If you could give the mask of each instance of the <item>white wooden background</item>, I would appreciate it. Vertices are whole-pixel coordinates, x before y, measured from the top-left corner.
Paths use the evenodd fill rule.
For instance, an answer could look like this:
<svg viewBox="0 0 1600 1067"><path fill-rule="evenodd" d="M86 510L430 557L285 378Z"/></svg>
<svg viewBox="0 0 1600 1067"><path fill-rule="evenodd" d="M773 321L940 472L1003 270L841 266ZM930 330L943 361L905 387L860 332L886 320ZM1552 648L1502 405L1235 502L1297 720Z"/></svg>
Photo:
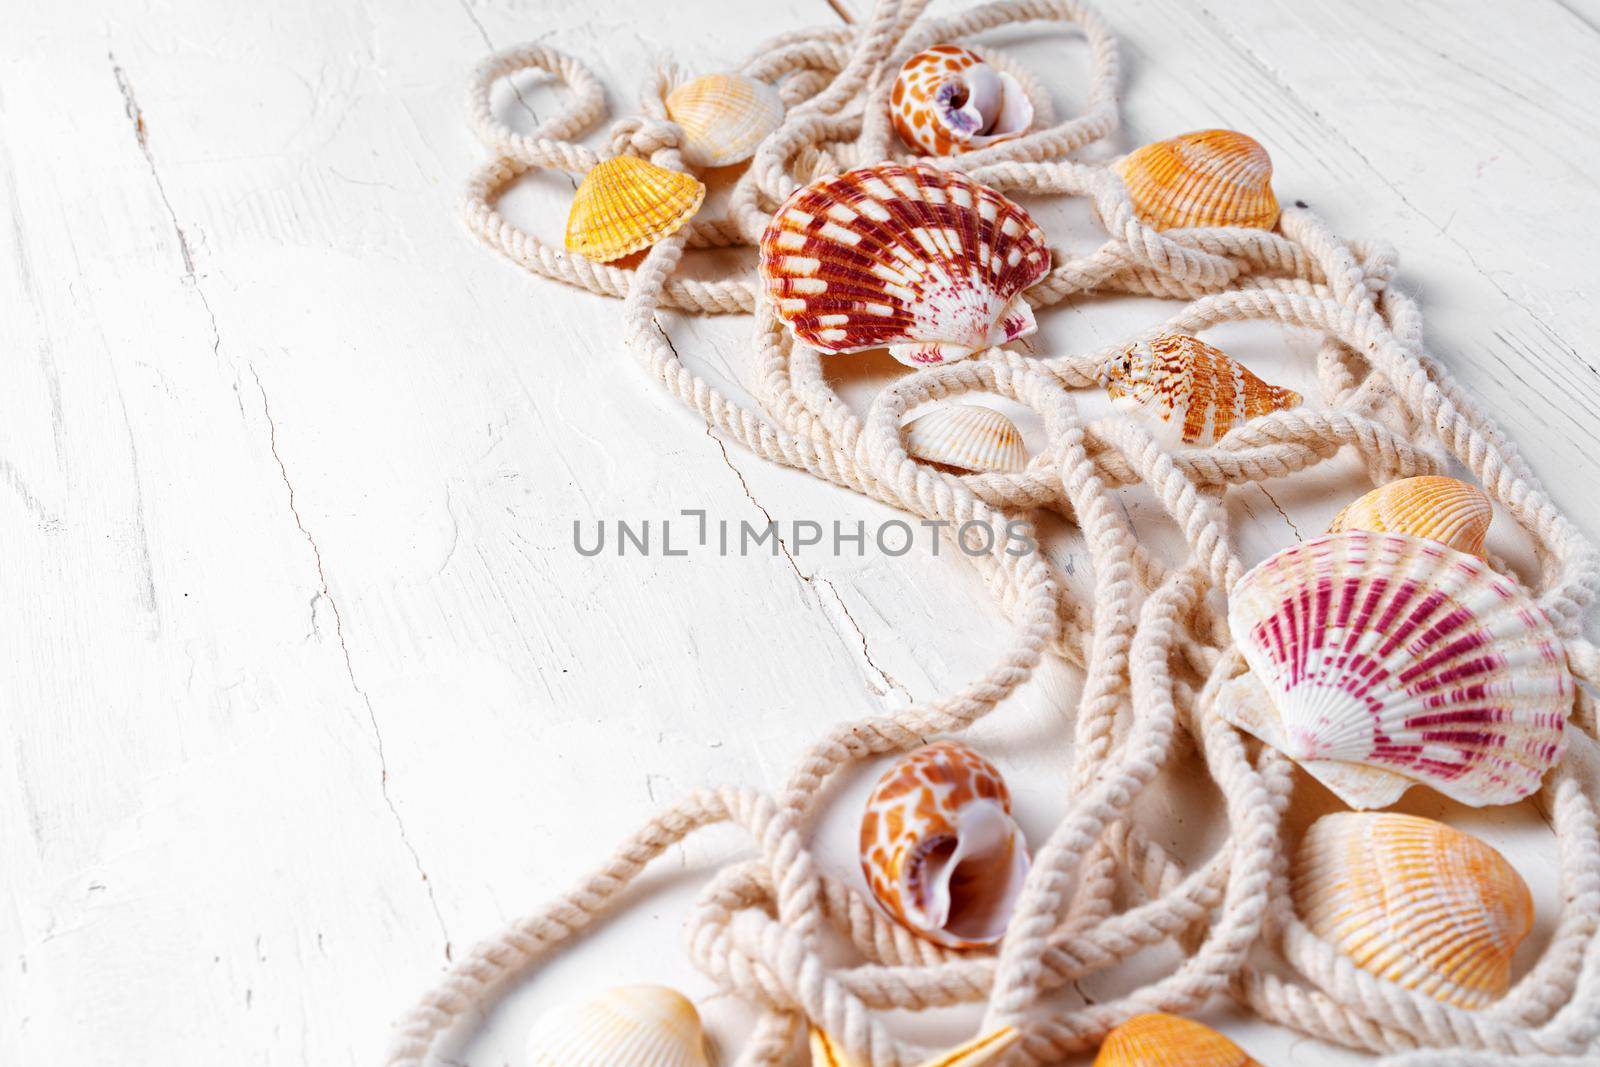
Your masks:
<svg viewBox="0 0 1600 1067"><path fill-rule="evenodd" d="M583 560L570 547L572 520L660 518L691 507L730 519L886 519L888 511L725 447L636 373L609 302L524 276L472 245L454 219L458 186L480 155L461 118L464 75L486 51L532 38L575 53L598 70L625 109L644 66L663 49L693 69L723 68L774 31L834 22L866 1L496 0L56 3L7 4L0 40L0 183L9 230L0 241L0 599L8 611L0 696L0 1063L24 1065L372 1064L394 1016L468 943L562 887L662 802L701 782L777 783L798 747L829 722L949 691L988 664L1004 621L969 568L927 555ZM1344 232L1387 237L1402 249L1402 284L1422 295L1435 348L1490 404L1584 529L1600 534L1600 308L1593 236L1600 164L1600 4L1120 0L1104 7L1124 46L1126 127L1113 148L1212 124L1243 128L1271 147L1280 197L1306 200ZM516 1066L527 1021L557 999L612 981L666 980L698 995L719 1037L737 1034L742 1014L690 971L677 947L682 906L737 837L713 832L674 851L627 912L510 999L458 1059ZM1026 828L1041 835L1058 814L1075 677L1056 663L974 734L1010 774ZM1236 494L1252 559L1322 525L1359 485L1270 485ZM1484 815L1412 799L1502 844L1535 886L1544 937L1555 906L1550 836L1531 806ZM1103 344L1164 311L1157 301L1092 302L1051 312L1035 345L1055 352ZM747 322L666 319L679 351L710 374L738 379ZM1083 47L1075 38L1002 33L1049 83L1064 111L1081 101ZM1367 1062L1255 1024L1220 1007L1211 1015L1267 1064ZM1307 340L1271 328L1222 337L1269 379L1306 381ZM1172 814L1205 792L1178 781L1144 799L1179 848L1202 854L1215 832ZM544 178L511 199L519 219L557 236L571 185ZM819 831L841 869L849 870L859 775ZM1039 211L1054 240L1088 246L1098 233L1080 206ZM871 361L846 372L858 399L890 372ZM1084 982L1085 997L1117 991L1130 977Z"/></svg>

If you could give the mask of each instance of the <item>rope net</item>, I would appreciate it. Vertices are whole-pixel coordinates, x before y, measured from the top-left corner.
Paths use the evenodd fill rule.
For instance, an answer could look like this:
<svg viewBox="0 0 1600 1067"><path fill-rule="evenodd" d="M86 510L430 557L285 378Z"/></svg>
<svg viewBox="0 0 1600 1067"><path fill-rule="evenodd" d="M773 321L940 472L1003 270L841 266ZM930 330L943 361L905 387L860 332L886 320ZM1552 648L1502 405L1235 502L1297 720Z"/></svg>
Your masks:
<svg viewBox="0 0 1600 1067"><path fill-rule="evenodd" d="M1355 455L1374 485L1459 464L1532 539L1540 573L1526 589L1555 623L1579 682L1600 683L1600 653L1579 631L1600 579L1600 562L1509 441L1425 347L1419 306L1392 286L1397 256L1386 244L1343 239L1306 208L1286 208L1276 232L1231 227L1160 232L1138 220L1119 178L1067 155L1117 128L1118 46L1097 13L1075 0L1000 0L949 18L923 17L924 0L883 0L865 24L785 33L759 46L741 72L777 85L789 111L732 188L725 212L697 217L629 269L587 261L519 229L496 210L497 197L529 170L584 173L603 157L578 142L607 118L601 83L573 57L536 45L491 55L471 80L469 123L493 156L468 179L461 213L480 242L538 275L620 299L627 343L645 370L724 440L926 519L990 526L992 553L974 558L1015 626L993 668L956 692L888 714L835 725L803 751L777 793L730 786L699 789L660 812L570 890L472 949L396 1024L390 1067L422 1065L441 1038L593 923L653 858L700 827L732 822L748 834L754 855L712 876L686 919L687 952L706 976L759 1009L757 1028L733 1061L744 1067L790 1063L811 1023L866 1065L903 1067L924 1058L885 1027L882 1012L985 1004L984 1028L1012 1024L1023 1035L1006 1064L1045 1064L1088 1048L1128 1016L1154 1010L1185 1013L1224 993L1265 1019L1342 1046L1388 1054L1394 1067L1492 1064L1511 1053L1536 1064L1590 1064L1600 1045L1600 844L1594 800L1600 776L1594 697L1580 684L1567 754L1541 791L1559 843L1562 909L1548 947L1506 997L1483 1011L1458 1009L1361 971L1298 922L1290 902L1284 817L1293 788L1293 766L1273 749L1247 742L1211 710L1215 692L1243 669L1218 604L1242 573L1223 503L1229 490ZM1264 321L1318 332L1315 403L1240 425L1212 447L1169 450L1128 419L1083 420L1074 399L1112 350L1034 358L1002 349L898 378L860 418L835 394L815 351L792 344L750 276L704 282L674 274L685 248L754 245L772 212L802 183L858 165L909 157L890 129L887 102L895 71L914 53L1015 22L1063 23L1088 41L1090 88L1083 113L1058 122L1039 83L1001 52L973 46L1023 85L1038 115L1036 132L961 156L923 158L1003 192L1088 198L1108 236L1088 255L1054 254L1052 271L1026 295L1036 308L1086 293L1144 294L1187 301L1159 330L1193 333L1225 322ZM913 936L816 859L806 829L830 780L855 764L963 731L1026 681L1047 652L1084 668L1065 815L1042 842L1005 940L992 952L954 952ZM902 416L923 402L972 392L1008 397L1038 414L1049 442L1022 472L952 475L909 458L900 435ZM1190 869L1155 842L1129 813L1133 798L1165 767L1183 759L1210 778L1223 796L1229 837L1206 862ZM756 409L727 397L679 360L655 317L662 307L698 314L753 313ZM1060 513L1083 533L1093 576L1092 599L1080 600L1043 553L1007 554L1006 523L1041 508ZM681 172L680 134L663 101L680 76L666 67L647 76L638 112L609 126L609 154L629 153ZM1186 959L1167 974L1112 1002L1062 1008L1050 993L1162 942L1180 946ZM489 95L501 78L536 70L564 83L565 110L526 134L495 117ZM1187 557L1160 560L1138 541L1113 491L1143 483L1183 535ZM1118 910L1119 883L1138 898Z"/></svg>

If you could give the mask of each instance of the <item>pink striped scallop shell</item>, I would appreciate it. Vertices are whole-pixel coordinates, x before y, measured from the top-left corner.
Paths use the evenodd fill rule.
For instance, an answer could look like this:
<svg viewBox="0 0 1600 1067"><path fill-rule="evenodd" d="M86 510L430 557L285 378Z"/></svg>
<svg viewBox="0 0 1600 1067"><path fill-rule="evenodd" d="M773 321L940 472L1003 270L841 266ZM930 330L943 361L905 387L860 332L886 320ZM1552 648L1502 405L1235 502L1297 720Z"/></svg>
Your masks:
<svg viewBox="0 0 1600 1067"><path fill-rule="evenodd" d="M1050 254L1043 234L1021 206L963 175L917 164L884 163L817 180L795 192L773 217L760 240L759 270L765 292L778 317L800 343L824 353L837 354L886 347L899 361L919 367L953 361L1035 331L1036 322L1022 294L1050 270Z"/></svg>
<svg viewBox="0 0 1600 1067"><path fill-rule="evenodd" d="M1562 643L1537 604L1480 559L1433 541L1405 535L1350 531L1330 534L1279 552L1248 572L1230 594L1229 627L1254 676L1228 686L1218 701L1219 715L1286 753L1355 808L1383 807L1419 781L1468 806L1507 804L1533 793L1564 750L1564 723L1575 695Z"/></svg>

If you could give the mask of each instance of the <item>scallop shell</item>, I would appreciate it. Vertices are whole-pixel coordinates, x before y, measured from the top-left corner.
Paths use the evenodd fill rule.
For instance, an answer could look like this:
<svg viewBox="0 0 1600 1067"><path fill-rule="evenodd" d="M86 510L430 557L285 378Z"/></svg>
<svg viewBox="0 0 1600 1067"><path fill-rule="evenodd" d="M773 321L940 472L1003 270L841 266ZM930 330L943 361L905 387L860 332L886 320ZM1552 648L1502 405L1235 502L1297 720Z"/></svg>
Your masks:
<svg viewBox="0 0 1600 1067"><path fill-rule="evenodd" d="M692 176L669 170L633 156L618 156L599 163L587 173L574 196L567 223L565 238L566 248L596 262L608 262L644 248L677 231L695 214L704 198L707 188Z"/></svg>
<svg viewBox="0 0 1600 1067"><path fill-rule="evenodd" d="M797 341L825 353L846 353L887 346L896 359L916 367L956 360L1035 331L1036 322L1021 293L1048 273L1051 258L1043 234L1021 207L961 174L919 165L886 164L860 168L799 188L772 218L760 241L760 272L767 297Z"/></svg>
<svg viewBox="0 0 1600 1067"><path fill-rule="evenodd" d="M960 742L946 741L919 748L896 762L879 780L867 803L860 830L861 863L873 895L886 910L919 936L944 946L964 948L993 944L1003 936L1030 865L1026 842L1010 814L1010 794L997 769L975 751Z"/></svg>
<svg viewBox="0 0 1600 1067"><path fill-rule="evenodd" d="M1259 1067L1256 1061L1225 1036L1206 1026L1182 1017L1161 1013L1150 1013L1132 1017L1109 1033L1103 1042L1092 1067Z"/></svg>
<svg viewBox="0 0 1600 1067"><path fill-rule="evenodd" d="M1101 365L1098 379L1118 408L1150 415L1160 421L1166 443L1210 444L1239 424L1271 412L1298 406L1303 402L1298 392L1266 383L1219 349L1189 335L1166 333L1130 345Z"/></svg>
<svg viewBox="0 0 1600 1067"><path fill-rule="evenodd" d="M739 163L751 158L762 141L782 124L786 108L776 88L765 82L735 73L721 73L701 76L678 86L669 93L665 102L668 115L682 129L684 136L680 151L685 162L696 167L720 167Z"/></svg>
<svg viewBox="0 0 1600 1067"><path fill-rule="evenodd" d="M1020 432L1012 421L996 410L978 405L944 404L908 422L904 428L906 452L913 457L956 470L980 472L1021 470L1027 465L1028 455Z"/></svg>
<svg viewBox="0 0 1600 1067"><path fill-rule="evenodd" d="M1335 813L1316 820L1299 846L1291 887L1296 911L1307 927L1365 971L1462 1009L1480 1009L1508 992L1513 953L1534 924L1534 908L1526 882L1496 850L1475 837L1429 819L1392 813Z"/></svg>
<svg viewBox="0 0 1600 1067"><path fill-rule="evenodd" d="M1112 169L1125 183L1137 217L1158 229L1186 227L1236 226L1272 229L1279 216L1279 207L1271 187L1272 164L1268 153L1256 140L1235 131L1215 129L1188 133L1146 145L1112 163Z"/></svg>
<svg viewBox="0 0 1600 1067"><path fill-rule="evenodd" d="M1328 531L1359 530L1400 533L1439 541L1461 552L1483 557L1486 534L1493 516L1492 502L1481 490L1463 481L1443 476L1422 476L1398 480L1372 490L1342 510L1334 519Z"/></svg>
<svg viewBox="0 0 1600 1067"><path fill-rule="evenodd" d="M1007 1025L924 1061L919 1067L979 1067L997 1058L1020 1040L1020 1032ZM811 1054L813 1067L856 1067L856 1063L823 1031L813 1028L811 1032Z"/></svg>
<svg viewBox="0 0 1600 1067"><path fill-rule="evenodd" d="M660 986L644 985L615 988L590 1001L547 1015L534 1026L528 1038L528 1067L619 1067L710 1067L700 1019L692 1003L674 990Z"/></svg>
<svg viewBox="0 0 1600 1067"><path fill-rule="evenodd" d="M992 145L1025 133L1035 117L1032 104L1014 76L997 70L972 51L956 45L942 44L911 56L901 68L891 91L890 116L897 132L908 146L939 156L948 156Z"/></svg>
<svg viewBox="0 0 1600 1067"><path fill-rule="evenodd" d="M1533 793L1565 748L1564 723L1575 695L1562 644L1541 610L1514 585L1479 559L1433 541L1401 535L1353 531L1331 534L1278 552L1245 575L1230 594L1229 622L1232 635L1269 700L1251 699L1249 686L1237 681L1218 699L1218 714L1293 758L1354 808L1385 807L1417 781L1472 807L1509 803Z"/></svg>

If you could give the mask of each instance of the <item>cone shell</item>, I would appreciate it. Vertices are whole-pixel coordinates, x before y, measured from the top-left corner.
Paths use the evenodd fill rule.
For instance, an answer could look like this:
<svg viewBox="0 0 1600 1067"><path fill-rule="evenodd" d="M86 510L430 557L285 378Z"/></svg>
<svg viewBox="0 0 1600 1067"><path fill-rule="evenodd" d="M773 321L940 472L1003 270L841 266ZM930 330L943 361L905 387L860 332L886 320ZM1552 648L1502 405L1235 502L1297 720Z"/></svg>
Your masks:
<svg viewBox="0 0 1600 1067"><path fill-rule="evenodd" d="M1486 535L1493 515L1492 502L1481 490L1463 481L1444 476L1421 476L1394 481L1369 492L1345 508L1335 517L1329 531L1358 530L1400 533L1439 541L1461 552L1483 556Z"/></svg>
<svg viewBox="0 0 1600 1067"><path fill-rule="evenodd" d="M1129 346L1102 364L1098 377L1117 407L1154 417L1162 424L1162 437L1170 443L1210 444L1236 426L1270 412L1299 406L1303 398L1295 391L1268 384L1220 350L1190 335L1165 333Z"/></svg>
<svg viewBox="0 0 1600 1067"><path fill-rule="evenodd" d="M1496 850L1473 836L1429 819L1391 813L1337 813L1317 819L1299 846L1292 886L1295 909L1306 926L1362 969L1401 986L1461 1008L1480 1009L1504 995L1509 988L1512 956L1534 922L1533 902L1524 880Z"/></svg>
<svg viewBox="0 0 1600 1067"><path fill-rule="evenodd" d="M944 404L911 421L904 427L906 451L911 456L931 463L963 471L981 472L1022 470L1027 464L1028 456L1021 434L1011 420L994 409L975 405Z"/></svg>
<svg viewBox="0 0 1600 1067"><path fill-rule="evenodd" d="M1011 1027L1006 1026L980 1036L973 1040L934 1056L923 1062L919 1067L979 1067L996 1059L1020 1040L1020 1032ZM823 1031L813 1028L811 1032L812 1067L857 1067L856 1061L850 1058L838 1044Z"/></svg>
<svg viewBox="0 0 1600 1067"><path fill-rule="evenodd" d="M1032 105L1017 79L992 67L976 53L956 45L942 44L914 55L902 66L892 89L889 114L897 132L906 145L932 155L946 156L986 147L1025 133L1035 117Z"/></svg>
<svg viewBox="0 0 1600 1067"><path fill-rule="evenodd" d="M1412 782L1421 782L1462 803L1479 806L1510 803L1534 792L1565 748L1564 723L1575 695L1562 644L1542 611L1509 581L1480 560L1433 541L1401 535L1351 531L1328 535L1279 552L1246 574L1230 594L1229 627L1255 678L1270 699L1266 707L1219 698L1218 714L1284 752L1356 808L1381 807L1393 802Z"/></svg>
<svg viewBox="0 0 1600 1067"><path fill-rule="evenodd" d="M1031 333L1037 325L1021 293L1048 273L1051 258L1043 234L1022 208L964 175L919 165L880 164L821 179L800 189L776 212L760 241L760 272L766 296L779 318L799 342L825 353L845 353L887 346L896 358L914 367L948 362Z"/></svg>
<svg viewBox="0 0 1600 1067"><path fill-rule="evenodd" d="M1155 228L1238 226L1271 229L1279 218L1279 207L1271 187L1272 163L1266 150L1252 138L1234 131L1214 129L1194 132L1146 145L1112 163L1112 169L1125 183L1137 217Z"/></svg>
<svg viewBox="0 0 1600 1067"><path fill-rule="evenodd" d="M549 1014L533 1027L528 1040L528 1067L669 1067L710 1067L700 1020L693 1004L677 992L666 987L644 985L615 988L586 1003Z"/></svg>
<svg viewBox="0 0 1600 1067"><path fill-rule="evenodd" d="M762 141L782 124L785 113L784 104L776 88L767 83L735 73L704 75L678 86L669 93L665 102L669 116L683 130L684 138L680 149L684 161L694 167L720 167L739 163L751 158Z"/></svg>
<svg viewBox="0 0 1600 1067"><path fill-rule="evenodd" d="M1177 1016L1160 1013L1150 1013L1131 1018L1110 1032L1102 1044L1092 1067L1260 1067L1257 1063L1227 1037L1199 1023Z"/></svg>
<svg viewBox="0 0 1600 1067"><path fill-rule="evenodd" d="M608 262L649 246L677 231L696 213L706 193L705 186L691 176L659 167L645 160L629 156L618 156L602 162L588 172L575 194L568 219L565 240L566 248L597 262Z"/></svg>
<svg viewBox="0 0 1600 1067"><path fill-rule="evenodd" d="M964 948L993 944L1003 936L1030 864L1025 840L1011 817L1009 792L997 769L975 751L959 742L947 741L919 748L901 759L884 774L869 797L861 825L860 844L862 868L874 896L887 911L916 934L941 945Z"/></svg>

